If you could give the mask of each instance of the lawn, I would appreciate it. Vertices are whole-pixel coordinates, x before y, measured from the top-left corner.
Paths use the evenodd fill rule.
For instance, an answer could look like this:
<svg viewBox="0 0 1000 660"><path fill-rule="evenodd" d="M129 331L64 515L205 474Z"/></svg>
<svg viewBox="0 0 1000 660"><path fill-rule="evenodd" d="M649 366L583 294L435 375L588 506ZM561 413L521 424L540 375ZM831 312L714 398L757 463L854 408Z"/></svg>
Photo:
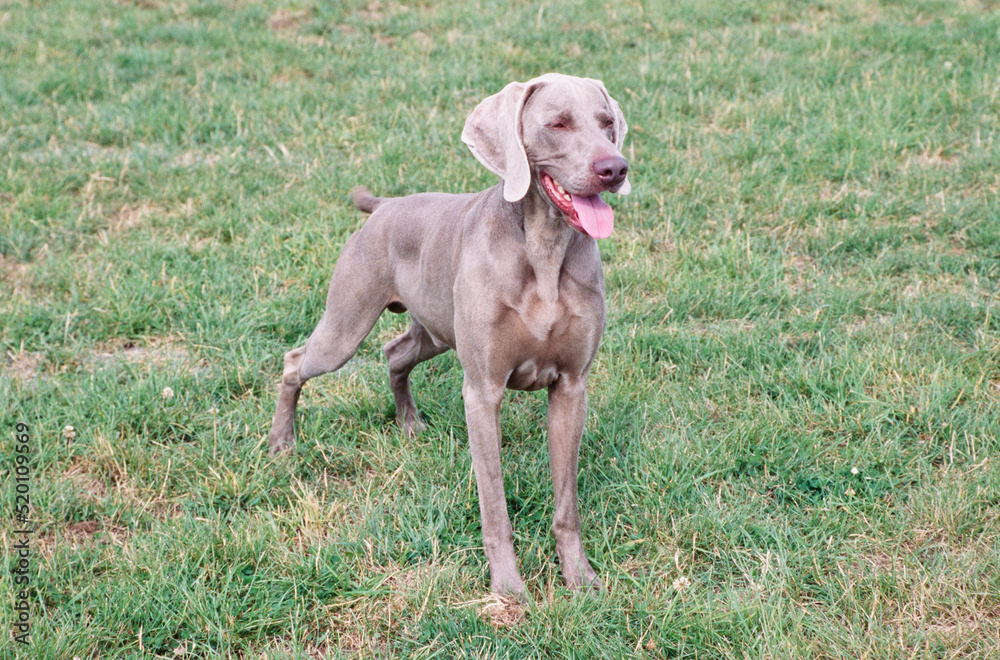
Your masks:
<svg viewBox="0 0 1000 660"><path fill-rule="evenodd" d="M30 490L29 644L0 640L2 658L870 658L998 658L1000 651L1000 7L996 2L828 0L405 3L368 1L0 0L0 459L3 544L8 572L17 569L16 424L28 424ZM503 412L505 478L522 573L530 591L526 608L490 597L461 397L461 368L452 352L417 368L412 384L430 429L413 441L397 429L381 346L405 328L405 317L386 314L346 368L307 384L299 407L299 447L291 457L269 458L266 443L283 352L303 341L318 320L339 248L366 218L350 204L349 188L363 183L380 195L479 191L497 182L458 140L465 117L482 97L549 70L602 79L628 118L631 196L605 196L616 209L616 232L600 244L607 282L608 325L592 374L579 480L585 545L607 588L599 597L574 597L564 588L555 554L543 394L509 393ZM11 574L0 581L0 630L15 630L20 598Z"/></svg>

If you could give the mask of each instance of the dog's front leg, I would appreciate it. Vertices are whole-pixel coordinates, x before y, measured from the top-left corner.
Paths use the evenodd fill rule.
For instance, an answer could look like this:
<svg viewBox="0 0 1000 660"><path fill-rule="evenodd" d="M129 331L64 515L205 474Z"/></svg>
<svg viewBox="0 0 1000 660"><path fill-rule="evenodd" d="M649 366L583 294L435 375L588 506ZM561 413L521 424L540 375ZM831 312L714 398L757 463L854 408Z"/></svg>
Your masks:
<svg viewBox="0 0 1000 660"><path fill-rule="evenodd" d="M587 400L586 395L586 376L570 377L564 374L549 389L548 426L550 462L553 483L555 511L553 525L557 551L566 583L572 589L577 590L588 587L601 590L601 583L587 558L583 547L577 493L579 448L586 417Z"/></svg>
<svg viewBox="0 0 1000 660"><path fill-rule="evenodd" d="M463 393L471 453L478 489L484 549L489 563L491 582L491 592L524 597L525 586L517 568L514 550L512 529L506 504L500 457L501 436L499 422L499 410L505 387L473 380L466 374L463 386Z"/></svg>

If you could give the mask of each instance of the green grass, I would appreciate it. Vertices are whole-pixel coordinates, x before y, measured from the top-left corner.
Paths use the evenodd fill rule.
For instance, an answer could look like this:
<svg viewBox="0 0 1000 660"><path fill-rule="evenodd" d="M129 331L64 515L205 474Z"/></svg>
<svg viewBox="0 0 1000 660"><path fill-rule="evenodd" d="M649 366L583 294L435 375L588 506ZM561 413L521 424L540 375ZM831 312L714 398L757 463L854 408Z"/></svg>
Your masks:
<svg viewBox="0 0 1000 660"><path fill-rule="evenodd" d="M32 646L0 641L1 657L88 658L554 657L559 658L1000 658L1000 10L995 2L764 1L500 3L230 2L0 2L0 454L4 511L13 512L14 424L32 425ZM396 429L380 346L404 328L405 318L386 315L346 369L308 384L300 404L298 452L274 462L265 447L282 354L312 331L339 248L365 218L350 205L348 189L362 183L382 195L483 189L495 182L458 140L465 117L483 96L548 70L602 78L626 114L633 195L614 199L617 232L602 244L610 320L590 381L590 411L580 459L585 544L608 589L601 598L574 598L563 588L554 551L542 394L511 393L504 410L505 474L520 563L533 602L525 612L490 601L455 356L448 353L414 372L414 391L431 429L412 442ZM0 581L0 629L11 629L15 596L9 578ZM9 566L13 565L12 512L1 536Z"/></svg>

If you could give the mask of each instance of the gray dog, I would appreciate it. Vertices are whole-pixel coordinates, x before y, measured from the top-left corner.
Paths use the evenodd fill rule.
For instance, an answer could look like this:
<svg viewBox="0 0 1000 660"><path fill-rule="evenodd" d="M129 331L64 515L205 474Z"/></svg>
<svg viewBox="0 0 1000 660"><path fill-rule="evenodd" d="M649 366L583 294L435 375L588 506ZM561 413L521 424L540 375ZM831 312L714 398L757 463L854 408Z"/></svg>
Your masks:
<svg viewBox="0 0 1000 660"><path fill-rule="evenodd" d="M410 391L409 375L414 365L455 348L464 372L463 394L471 453L479 495L484 548L489 562L492 592L524 596L525 586L517 568L501 470L499 411L505 389L529 390L548 389L548 436L555 505L553 531L565 581L573 589L602 587L583 549L577 498L578 452L586 415L586 381L605 323L604 280L596 240L612 234L613 211L600 197L600 192L628 193L627 164L620 152L628 128L618 105L600 81L549 73L524 83L513 83L482 101L467 120L461 137L481 163L502 178L502 183L478 194L421 193L399 198L377 198L361 187L354 192L355 203L371 217L346 243L335 266L323 316L304 346L287 352L269 442L272 454L291 449L295 442L293 417L301 388L308 379L341 368L353 355L384 309L411 314L410 330L384 346L399 426L410 436L424 427Z"/></svg>

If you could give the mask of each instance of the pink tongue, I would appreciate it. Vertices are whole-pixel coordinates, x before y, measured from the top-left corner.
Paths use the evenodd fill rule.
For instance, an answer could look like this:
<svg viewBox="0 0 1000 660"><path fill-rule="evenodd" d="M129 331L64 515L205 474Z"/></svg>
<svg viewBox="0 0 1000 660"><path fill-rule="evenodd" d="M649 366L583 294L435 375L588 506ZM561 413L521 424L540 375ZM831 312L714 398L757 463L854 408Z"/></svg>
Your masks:
<svg viewBox="0 0 1000 660"><path fill-rule="evenodd" d="M578 215L583 229L587 234L597 239L607 238L613 231L614 218L613 209L603 201L599 195L594 195L590 197L581 197L571 193L572 203Z"/></svg>

